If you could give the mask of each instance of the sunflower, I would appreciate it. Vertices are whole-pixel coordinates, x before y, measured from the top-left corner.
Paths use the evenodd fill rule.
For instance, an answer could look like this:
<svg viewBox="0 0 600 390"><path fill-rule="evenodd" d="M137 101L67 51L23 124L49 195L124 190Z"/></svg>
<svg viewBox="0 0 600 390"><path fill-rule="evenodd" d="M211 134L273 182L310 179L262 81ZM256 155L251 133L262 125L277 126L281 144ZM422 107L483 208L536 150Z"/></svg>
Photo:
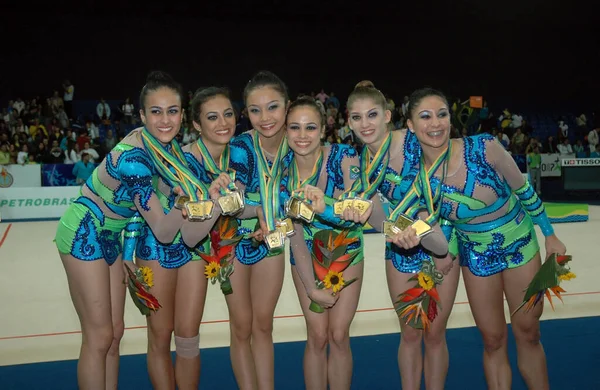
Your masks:
<svg viewBox="0 0 600 390"><path fill-rule="evenodd" d="M329 270L323 281L326 288L332 288L333 293L337 293L344 286L345 282L343 278L343 273Z"/></svg>
<svg viewBox="0 0 600 390"><path fill-rule="evenodd" d="M221 268L219 264L215 262L209 262L205 267L205 274L207 278L211 279L217 277Z"/></svg>
<svg viewBox="0 0 600 390"><path fill-rule="evenodd" d="M434 283L431 277L423 272L419 272L418 275L418 283L420 287L427 291L431 290L434 286Z"/></svg>
<svg viewBox="0 0 600 390"><path fill-rule="evenodd" d="M149 267L143 266L139 268L139 270L143 279L143 283L147 285L148 287L149 288L153 286L153 272L151 268Z"/></svg>
<svg viewBox="0 0 600 390"><path fill-rule="evenodd" d="M568 281L572 279L576 278L576 276L574 273L570 272L569 272L565 274L563 274L558 276L559 280L564 281Z"/></svg>

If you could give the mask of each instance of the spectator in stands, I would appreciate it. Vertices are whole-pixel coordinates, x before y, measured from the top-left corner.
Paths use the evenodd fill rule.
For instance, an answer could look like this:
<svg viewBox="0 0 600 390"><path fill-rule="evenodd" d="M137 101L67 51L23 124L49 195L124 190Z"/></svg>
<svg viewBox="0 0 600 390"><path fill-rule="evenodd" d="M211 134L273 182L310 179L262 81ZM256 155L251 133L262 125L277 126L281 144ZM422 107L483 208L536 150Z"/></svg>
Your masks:
<svg viewBox="0 0 600 390"><path fill-rule="evenodd" d="M122 119L123 123L130 125L134 123L133 116L135 108L131 101L129 97L127 97L122 107L123 118Z"/></svg>
<svg viewBox="0 0 600 390"><path fill-rule="evenodd" d="M546 153L551 153L549 154L557 153L558 151L557 146L557 142L554 138L553 136L549 136L547 140L545 149Z"/></svg>
<svg viewBox="0 0 600 390"><path fill-rule="evenodd" d="M29 162L28 161L29 151L28 146L25 142L21 147L21 151L18 153L17 158L17 163L23 165L24 165Z"/></svg>
<svg viewBox="0 0 600 390"><path fill-rule="evenodd" d="M109 121L111 117L111 110L109 104L103 99L105 98L101 98L99 103L97 105L96 110L96 114L100 121L105 122Z"/></svg>
<svg viewBox="0 0 600 390"><path fill-rule="evenodd" d="M88 120L85 125L87 133L87 134L91 140L95 140L99 138L99 129L92 121Z"/></svg>
<svg viewBox="0 0 600 390"><path fill-rule="evenodd" d="M41 164L48 163L49 157L49 152L44 142L39 142L38 145L37 150L35 156L35 160L36 162Z"/></svg>
<svg viewBox="0 0 600 390"><path fill-rule="evenodd" d="M557 145L557 148L560 154L566 155L567 154L573 154L573 149L568 138L564 138L561 143Z"/></svg>
<svg viewBox="0 0 600 390"><path fill-rule="evenodd" d="M335 96L334 92L330 92L329 97L326 101L326 104L328 107L329 103L332 103L335 108L339 110L340 106L340 104L339 99Z"/></svg>
<svg viewBox="0 0 600 390"><path fill-rule="evenodd" d="M574 151L576 155L576 158L586 158L587 156L587 152L585 148L581 139L576 140L576 144L573 148Z"/></svg>
<svg viewBox="0 0 600 390"><path fill-rule="evenodd" d="M596 147L599 143L600 133L600 128L597 128L590 131L587 138L589 146L590 152L592 154L595 150L596 152Z"/></svg>
<svg viewBox="0 0 600 390"><path fill-rule="evenodd" d="M64 110L69 118L73 118L74 116L73 109L72 105L74 96L74 92L75 86L68 80L64 80L62 84L63 90L64 90L63 99Z"/></svg>
<svg viewBox="0 0 600 390"><path fill-rule="evenodd" d="M104 148L107 152L111 150L116 146L117 142L117 141L114 136L113 133L112 129L108 129L107 132L104 142Z"/></svg>
<svg viewBox="0 0 600 390"><path fill-rule="evenodd" d="M596 144L596 149L591 154L590 152L590 157L593 158L600 158L600 144L599 144L597 146Z"/></svg>
<svg viewBox="0 0 600 390"><path fill-rule="evenodd" d="M78 161L74 166L72 172L76 179L76 183L79 185L83 184L91 175L95 168L95 164L90 161L90 155L84 152L81 156L81 161Z"/></svg>
<svg viewBox="0 0 600 390"><path fill-rule="evenodd" d="M64 161L65 164L74 164L80 161L79 147L77 143L71 139L67 138L67 146L63 156L65 156Z"/></svg>
<svg viewBox="0 0 600 390"><path fill-rule="evenodd" d="M577 126L577 135L580 136L584 136L587 131L587 120L586 115L582 113L581 115L575 118L575 122Z"/></svg>
<svg viewBox="0 0 600 390"><path fill-rule="evenodd" d="M67 128L71 125L70 124L69 118L63 106L59 106L57 114L55 116L59 123L62 128Z"/></svg>
<svg viewBox="0 0 600 390"><path fill-rule="evenodd" d="M540 153L539 148L535 143L531 151L527 155L527 162L528 170L532 186L534 187L537 194L541 196L541 157Z"/></svg>
<svg viewBox="0 0 600 390"><path fill-rule="evenodd" d="M559 129L558 130L558 139L559 143L562 143L564 139L568 138L569 134L569 128L567 124L562 120L560 120L558 124Z"/></svg>
<svg viewBox="0 0 600 390"><path fill-rule="evenodd" d="M520 154L524 152L526 139L524 134L522 132L520 127L519 127L515 129L515 132L511 140L511 149L513 154Z"/></svg>
<svg viewBox="0 0 600 390"><path fill-rule="evenodd" d="M64 159L63 156L63 152L59 145L59 141L55 139L52 143L52 147L50 151L47 159L47 163L52 164L58 164L63 163Z"/></svg>
<svg viewBox="0 0 600 390"><path fill-rule="evenodd" d="M89 144L92 140L88 134L88 132L87 127L86 129L82 129L79 136L76 141L79 147L79 150L84 150L85 148L85 144L87 143Z"/></svg>
<svg viewBox="0 0 600 390"><path fill-rule="evenodd" d="M509 150L510 144L510 140L506 133L501 129L499 130L493 129L492 132L496 132L496 136L498 140L501 144L506 150Z"/></svg>
<svg viewBox="0 0 600 390"><path fill-rule="evenodd" d="M0 146L0 165L7 165L10 163L10 159L9 146L7 143L2 143Z"/></svg>
<svg viewBox="0 0 600 390"><path fill-rule="evenodd" d="M25 108L25 103L19 96L13 104L12 108L18 112L19 117L24 110Z"/></svg>
<svg viewBox="0 0 600 390"><path fill-rule="evenodd" d="M97 151L92 147L91 146L89 142L85 142L87 143L84 143L84 147L81 153L82 158L80 159L83 160L83 155L86 154L89 156L89 160L92 164L96 163L99 159L99 155Z"/></svg>
<svg viewBox="0 0 600 390"><path fill-rule="evenodd" d="M59 96L59 92L55 90L51 99L50 100L50 106L53 116L55 116L59 113L59 109L60 107L64 107L64 103L63 99Z"/></svg>
<svg viewBox="0 0 600 390"><path fill-rule="evenodd" d="M47 137L49 136L48 132L45 126L41 124L40 125L39 119L35 119L32 124L29 128L29 134L31 138L35 138L38 134L39 131L43 136Z"/></svg>
<svg viewBox="0 0 600 390"><path fill-rule="evenodd" d="M323 105L329 98L329 96L325 93L323 87L320 92L316 95L316 99L320 100Z"/></svg>

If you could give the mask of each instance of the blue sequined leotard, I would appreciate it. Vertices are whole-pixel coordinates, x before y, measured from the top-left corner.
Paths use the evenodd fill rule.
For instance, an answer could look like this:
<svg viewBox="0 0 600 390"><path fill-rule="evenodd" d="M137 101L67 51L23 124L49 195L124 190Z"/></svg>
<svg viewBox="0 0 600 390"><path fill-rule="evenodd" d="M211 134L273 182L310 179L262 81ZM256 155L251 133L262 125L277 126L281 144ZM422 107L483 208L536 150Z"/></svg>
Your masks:
<svg viewBox="0 0 600 390"><path fill-rule="evenodd" d="M336 198L341 193L345 191L344 174L345 160L358 156L354 148L344 144L334 144L325 148L323 165L320 176L317 176L314 183L306 183L315 186L320 183L326 197L331 199ZM363 240L362 227L354 224L349 224L341 220L337 224L329 218L316 214L312 224L303 223L303 235L309 251L312 251L313 241L314 234L321 230L333 230L340 233L344 225L348 225L348 238L357 238L357 241L348 245L347 253L358 252L351 265L356 264L363 260L364 256L363 251ZM291 196L288 186L289 177L285 175L282 181L281 188L281 203L283 207ZM293 251L290 251L290 261L293 266L295 263Z"/></svg>
<svg viewBox="0 0 600 390"><path fill-rule="evenodd" d="M254 147L251 130L234 138L231 142L231 150L230 167L236 171L236 181L245 187L245 200L246 204L257 207L260 203L257 157ZM236 247L236 257L242 264L249 265L255 264L267 256L278 255L280 251L269 252L264 242L258 243L249 238L245 238L240 241ZM258 221L257 218L238 220L240 228L237 233L246 236L254 232ZM292 157L293 153L291 151L284 157L283 164L283 169L286 169ZM270 160L268 164L273 164Z"/></svg>
<svg viewBox="0 0 600 390"><path fill-rule="evenodd" d="M455 228L458 239L461 266L467 267L475 276L489 276L510 268L514 268L525 264L535 256L540 249L533 226L532 219L539 224L546 236L554 233L547 218L543 204L528 182L520 172L511 156L506 152L493 136L485 134L454 140L455 147L461 150L462 161L458 170L447 175L442 186L444 195L441 213L441 217L451 221ZM439 177L433 177L432 182L433 191L440 185Z"/></svg>

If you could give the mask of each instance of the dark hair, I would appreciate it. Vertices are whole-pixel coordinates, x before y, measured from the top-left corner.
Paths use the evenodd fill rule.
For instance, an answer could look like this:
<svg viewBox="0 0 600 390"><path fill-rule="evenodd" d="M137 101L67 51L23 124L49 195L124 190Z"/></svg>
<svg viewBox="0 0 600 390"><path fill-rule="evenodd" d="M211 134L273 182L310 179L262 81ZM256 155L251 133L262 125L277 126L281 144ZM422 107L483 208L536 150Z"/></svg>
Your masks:
<svg viewBox="0 0 600 390"><path fill-rule="evenodd" d="M448 101L445 95L440 91L432 88L426 87L428 88L422 88L415 91L410 95L409 100L408 111L409 119L412 119L412 116L417 107L421 102L425 98L433 96L437 97L444 101L444 103L449 107Z"/></svg>
<svg viewBox="0 0 600 390"><path fill-rule="evenodd" d="M384 110L388 110L387 100L381 91L380 91L373 86L358 86L351 92L347 100L346 106L349 111L356 100L369 98L373 100L376 105L380 105Z"/></svg>
<svg viewBox="0 0 600 390"><path fill-rule="evenodd" d="M212 86L214 87L200 88L196 90L190 103L191 109L192 120L197 123L200 124L201 107L204 103L213 98L217 96L222 96L230 100L229 90L225 88Z"/></svg>
<svg viewBox="0 0 600 390"><path fill-rule="evenodd" d="M160 71L152 71L147 75L146 83L142 89L140 95L140 108L145 111L145 100L148 94L159 89L164 87L173 90L179 97L181 99L183 95L183 91L181 85L174 80L170 75L164 72Z"/></svg>
<svg viewBox="0 0 600 390"><path fill-rule="evenodd" d="M294 101L290 105L287 112L288 117L285 119L289 118L289 114L295 109L299 107L310 107L314 109L319 114L320 124L321 127L326 125L326 117L325 113L321 107L317 103L315 99L310 96L303 95L305 96L300 96Z"/></svg>
<svg viewBox="0 0 600 390"><path fill-rule="evenodd" d="M249 95L251 93L256 89L264 87L270 87L280 93L284 98L285 105L289 100L289 96L287 87L283 81L279 77L273 73L269 71L261 71L256 74L249 80L244 89L244 103L246 103Z"/></svg>

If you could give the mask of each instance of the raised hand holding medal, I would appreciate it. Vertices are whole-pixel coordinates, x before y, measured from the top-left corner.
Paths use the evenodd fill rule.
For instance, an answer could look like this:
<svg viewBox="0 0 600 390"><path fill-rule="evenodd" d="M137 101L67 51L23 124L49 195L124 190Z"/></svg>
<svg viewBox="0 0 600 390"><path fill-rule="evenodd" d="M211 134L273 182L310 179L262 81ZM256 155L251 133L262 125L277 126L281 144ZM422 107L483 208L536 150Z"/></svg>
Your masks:
<svg viewBox="0 0 600 390"><path fill-rule="evenodd" d="M371 198L383 181L390 158L389 151L392 139L392 133L389 132L373 158L371 158L371 153L368 147L363 148L361 156L360 179L356 180L351 188L342 195L342 199L334 204L334 213L346 220L352 220L358 223L364 223L365 216L372 206Z"/></svg>
<svg viewBox="0 0 600 390"><path fill-rule="evenodd" d="M300 173L295 158L290 165L288 176L287 188L291 195L290 199L286 203L286 216L293 219L300 219L308 223L312 223L315 213L310 200L306 198L303 188L307 186L314 187L317 183L322 168L323 160L323 152L320 148L318 157L309 176L303 180L300 179Z"/></svg>
<svg viewBox="0 0 600 390"><path fill-rule="evenodd" d="M442 184L447 172L448 162L451 155L451 142L449 142L448 147L427 170L422 157L419 166L419 172L414 181L409 191L398 205L394 208L388 220L384 222L383 232L389 240L393 242L397 245L406 249L409 247L415 246L410 234L405 234L398 237L398 233L402 232L410 227L414 230L418 239L417 244L420 239L433 231L431 225L437 221L441 210L442 194ZM436 189L435 193L432 193L431 180L441 165L442 167L442 176L440 184ZM427 209L429 215L425 220L415 219L418 212L423 209ZM423 198L425 205L421 205L421 198Z"/></svg>
<svg viewBox="0 0 600 390"><path fill-rule="evenodd" d="M201 137L195 142L203 160L203 164L206 170L217 177L224 174L228 175L229 180L224 180L219 189L220 195L217 199L223 215L230 216L239 213L244 207L244 199L243 192L236 187L235 182L235 171L229 169L230 153L230 146L227 144L221 153L218 166L213 158Z"/></svg>

